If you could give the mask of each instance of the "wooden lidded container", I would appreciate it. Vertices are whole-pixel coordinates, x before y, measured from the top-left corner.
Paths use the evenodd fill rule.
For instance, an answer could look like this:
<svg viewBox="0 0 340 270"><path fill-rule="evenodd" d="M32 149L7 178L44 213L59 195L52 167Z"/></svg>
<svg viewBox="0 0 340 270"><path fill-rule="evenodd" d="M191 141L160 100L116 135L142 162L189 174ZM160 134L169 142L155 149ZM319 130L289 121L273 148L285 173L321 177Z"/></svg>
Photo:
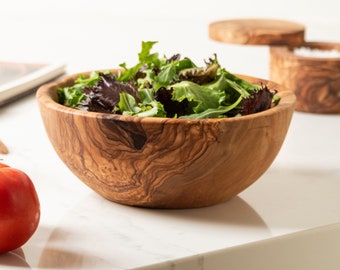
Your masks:
<svg viewBox="0 0 340 270"><path fill-rule="evenodd" d="M300 24L288 21L265 19L239 19L214 22L209 25L209 35L211 39L222 42L229 43L259 45L270 45L270 80L280 84L294 91L297 97L296 110L311 113L340 113L340 43L314 42L306 42L304 38L305 32L305 27ZM330 57L323 54L316 55L314 52L318 50L320 52L328 52L333 50L336 52L335 56ZM297 54L298 50L305 50L304 54Z"/></svg>

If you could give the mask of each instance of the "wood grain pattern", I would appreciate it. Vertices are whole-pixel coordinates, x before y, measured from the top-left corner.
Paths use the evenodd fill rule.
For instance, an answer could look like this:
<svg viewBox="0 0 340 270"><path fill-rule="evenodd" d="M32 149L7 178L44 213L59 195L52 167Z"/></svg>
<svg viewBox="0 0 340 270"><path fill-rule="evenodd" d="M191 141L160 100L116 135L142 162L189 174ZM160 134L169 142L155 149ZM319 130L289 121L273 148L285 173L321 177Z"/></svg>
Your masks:
<svg viewBox="0 0 340 270"><path fill-rule="evenodd" d="M268 19L236 19L234 20L227 20L214 22L209 25L209 35L211 39L226 43L244 44L261 45L289 45L296 46L301 44L304 42L305 28L303 25L288 21Z"/></svg>
<svg viewBox="0 0 340 270"><path fill-rule="evenodd" d="M270 52L271 57L270 64L270 79L285 86L290 89L294 90L297 98L296 110L305 112L316 113L340 113L340 58L328 59L329 58L306 57L295 55L292 48L284 47L271 47ZM309 42L304 44L304 47L308 47L312 49L328 50L335 49L340 51L340 43Z"/></svg>
<svg viewBox="0 0 340 270"><path fill-rule="evenodd" d="M268 83L269 87L279 89L282 99L279 105L267 111L252 115L237 118L194 120L159 118L145 118L86 112L68 108L57 103L56 89L58 85L69 85L76 76L71 76L57 82L43 86L36 93L43 121L49 138L58 155L73 173L86 184L105 198L118 203L136 206L158 208L186 208L208 206L230 199L256 181L268 168L278 153L287 132L294 109L295 95L273 83ZM259 82L259 79L245 77L249 80Z"/></svg>

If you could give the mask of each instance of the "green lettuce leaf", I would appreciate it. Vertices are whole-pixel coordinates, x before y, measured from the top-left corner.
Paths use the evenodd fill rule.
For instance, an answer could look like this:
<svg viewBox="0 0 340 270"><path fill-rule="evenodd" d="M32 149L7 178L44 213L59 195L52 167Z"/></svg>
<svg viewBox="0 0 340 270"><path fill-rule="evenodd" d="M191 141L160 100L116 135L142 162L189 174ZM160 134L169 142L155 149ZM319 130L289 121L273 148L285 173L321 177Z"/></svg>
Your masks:
<svg viewBox="0 0 340 270"><path fill-rule="evenodd" d="M224 91L219 89L216 91L212 91L208 87L202 86L192 82L188 81L182 81L171 86L173 90L172 99L180 102L186 99L191 103L192 109L194 113L199 113L204 111L210 108L215 108L219 107L224 100L225 96Z"/></svg>
<svg viewBox="0 0 340 270"><path fill-rule="evenodd" d="M225 117L224 115L234 109L240 104L243 99L241 95L238 100L232 104L228 106L220 106L216 108L210 108L200 113L192 114L185 116L181 116L180 118L194 119L198 119L213 118Z"/></svg>
<svg viewBox="0 0 340 270"><path fill-rule="evenodd" d="M138 104L137 103L134 97L129 94L125 92L120 93L120 100L117 109L124 115L134 116L147 117L165 117L166 113L162 104L154 99L153 90L151 89L143 89L139 91L142 102Z"/></svg>
<svg viewBox="0 0 340 270"><path fill-rule="evenodd" d="M157 43L156 41L152 41L144 42L143 40L141 50L138 54L139 62L134 66L130 68L127 67L126 63L123 63L118 66L122 67L125 71L117 76L117 80L123 82L128 82L132 80L143 66L146 65L150 67L156 66L158 67L160 66L162 61L161 60L158 53L151 53L151 48L152 50L153 45Z"/></svg>

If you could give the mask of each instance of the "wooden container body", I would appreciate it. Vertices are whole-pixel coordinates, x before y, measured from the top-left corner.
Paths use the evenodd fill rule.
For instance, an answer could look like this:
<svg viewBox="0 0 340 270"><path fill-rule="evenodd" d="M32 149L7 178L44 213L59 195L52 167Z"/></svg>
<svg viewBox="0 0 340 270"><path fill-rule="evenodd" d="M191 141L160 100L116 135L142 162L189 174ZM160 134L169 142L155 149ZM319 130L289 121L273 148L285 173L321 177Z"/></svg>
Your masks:
<svg viewBox="0 0 340 270"><path fill-rule="evenodd" d="M324 58L299 56L294 53L294 48L282 47L273 47L270 48L270 80L274 81L290 89L294 90L297 98L296 110L299 111L314 113L324 113L335 114L340 113L340 58ZM306 42L303 46L311 49L328 50L336 50L340 51L340 43Z"/></svg>
<svg viewBox="0 0 340 270"><path fill-rule="evenodd" d="M284 141L294 109L295 97L293 93L269 82L268 86L279 90L282 97L279 105L267 111L247 116L225 119L186 120L182 119L132 117L80 111L66 107L57 103L57 87L70 85L77 76L69 76L60 81L42 86L36 93L43 121L49 138L55 150L61 159L75 175L91 188L104 197L112 201L128 205L157 208L187 208L207 206L225 201L235 196L254 182L268 169L278 153ZM251 81L261 82L257 79L245 77Z"/></svg>

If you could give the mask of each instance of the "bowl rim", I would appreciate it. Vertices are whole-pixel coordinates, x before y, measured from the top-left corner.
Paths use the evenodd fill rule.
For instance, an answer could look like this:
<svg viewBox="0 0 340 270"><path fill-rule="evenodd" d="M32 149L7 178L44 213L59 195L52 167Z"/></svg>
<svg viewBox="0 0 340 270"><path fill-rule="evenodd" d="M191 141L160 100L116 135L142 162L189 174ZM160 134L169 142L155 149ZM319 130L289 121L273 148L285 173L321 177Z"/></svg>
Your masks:
<svg viewBox="0 0 340 270"><path fill-rule="evenodd" d="M179 121L184 122L190 122L194 123L201 122L230 122L247 120L264 116L264 117L275 113L295 107L296 98L294 91L290 90L283 86L272 81L247 75L237 74L234 75L239 76L247 80L256 80L265 84L269 84L273 87L268 87L277 90L281 99L277 105L267 110L247 115L237 117L215 118L207 118L203 119L195 118L178 118L156 117L146 117L130 116L117 114L85 111L69 107L59 103L56 101L57 95L57 88L61 86L65 86L69 85L80 75L88 76L92 71L83 72L68 74L52 82L43 85L39 87L36 93L36 98L39 104L47 107L53 110L76 115L80 115L85 117L104 118L109 118L117 120L129 122L131 121L135 122L140 120L144 122L157 123L170 122L178 123ZM117 68L115 69L99 69L105 71L109 70L112 72L116 72L121 69Z"/></svg>

